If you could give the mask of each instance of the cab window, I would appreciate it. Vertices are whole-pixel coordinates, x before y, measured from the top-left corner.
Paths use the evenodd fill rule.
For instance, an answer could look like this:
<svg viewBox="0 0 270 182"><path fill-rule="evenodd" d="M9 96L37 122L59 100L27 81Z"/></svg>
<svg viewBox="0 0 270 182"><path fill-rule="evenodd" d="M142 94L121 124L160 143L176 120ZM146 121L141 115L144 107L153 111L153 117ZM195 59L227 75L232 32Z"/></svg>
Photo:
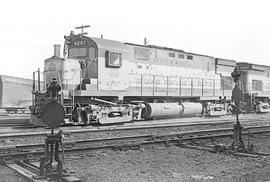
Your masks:
<svg viewBox="0 0 270 182"><path fill-rule="evenodd" d="M85 57L86 55L86 48L81 48L77 47L75 48L70 48L69 51L68 57L70 58Z"/></svg>
<svg viewBox="0 0 270 182"><path fill-rule="evenodd" d="M122 55L121 53L106 51L105 54L106 63L106 67L111 67L120 68L122 63Z"/></svg>

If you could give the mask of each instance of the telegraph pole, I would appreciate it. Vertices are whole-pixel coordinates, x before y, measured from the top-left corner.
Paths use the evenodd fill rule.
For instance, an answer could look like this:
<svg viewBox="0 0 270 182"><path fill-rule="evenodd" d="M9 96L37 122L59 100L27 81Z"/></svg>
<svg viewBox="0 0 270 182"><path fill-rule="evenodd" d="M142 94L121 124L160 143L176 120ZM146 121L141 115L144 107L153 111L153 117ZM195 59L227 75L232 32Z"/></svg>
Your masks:
<svg viewBox="0 0 270 182"><path fill-rule="evenodd" d="M84 25L82 24L81 26L77 27L74 28L77 29L81 29L81 34L79 35L83 35L81 36L86 35L89 33L85 32L84 31L85 28L89 28L91 26L89 25Z"/></svg>

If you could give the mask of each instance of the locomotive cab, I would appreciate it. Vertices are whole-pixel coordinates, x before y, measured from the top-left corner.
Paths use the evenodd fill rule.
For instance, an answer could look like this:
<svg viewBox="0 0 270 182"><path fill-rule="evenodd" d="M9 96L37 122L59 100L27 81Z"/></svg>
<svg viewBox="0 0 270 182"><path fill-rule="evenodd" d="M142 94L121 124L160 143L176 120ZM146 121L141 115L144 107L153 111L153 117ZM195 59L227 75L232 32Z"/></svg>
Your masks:
<svg viewBox="0 0 270 182"><path fill-rule="evenodd" d="M92 80L92 83L97 82L98 74L98 49L96 43L89 38L84 36L79 35L75 35L71 33L70 36L65 37L65 42L64 53L65 57L67 53L67 56L68 60L72 60L72 59L77 61L75 64L77 63L77 67L80 66L79 76L80 80L80 84L76 86L76 90L85 90L86 88L86 84L91 84ZM64 69L67 73L71 73L73 67L74 70L74 65L67 65ZM76 78L78 78L77 75Z"/></svg>
<svg viewBox="0 0 270 182"><path fill-rule="evenodd" d="M128 51L127 47L123 43L116 41L96 38L79 35L74 35L72 32L70 35L65 37L65 43L64 52L68 60L69 59L74 59L79 61L80 69L80 86L75 89L80 91L75 93L75 95L88 97L95 96L102 96L102 98L106 100L111 101L107 96L112 95L116 95L121 99L121 92L126 92L128 88L128 78L127 80L129 67L127 59ZM71 69L67 66L64 70ZM115 91L115 94L110 93ZM95 92L99 90L99 93Z"/></svg>

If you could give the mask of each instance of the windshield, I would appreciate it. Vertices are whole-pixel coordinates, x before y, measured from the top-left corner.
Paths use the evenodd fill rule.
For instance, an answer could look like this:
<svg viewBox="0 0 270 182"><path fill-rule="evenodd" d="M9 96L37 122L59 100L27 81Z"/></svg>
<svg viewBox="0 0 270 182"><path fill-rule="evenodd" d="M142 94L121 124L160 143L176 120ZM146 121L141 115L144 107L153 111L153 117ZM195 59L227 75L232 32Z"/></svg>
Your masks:
<svg viewBox="0 0 270 182"><path fill-rule="evenodd" d="M86 48L71 48L70 47L69 52L68 56L69 54L69 58L84 57L86 56Z"/></svg>

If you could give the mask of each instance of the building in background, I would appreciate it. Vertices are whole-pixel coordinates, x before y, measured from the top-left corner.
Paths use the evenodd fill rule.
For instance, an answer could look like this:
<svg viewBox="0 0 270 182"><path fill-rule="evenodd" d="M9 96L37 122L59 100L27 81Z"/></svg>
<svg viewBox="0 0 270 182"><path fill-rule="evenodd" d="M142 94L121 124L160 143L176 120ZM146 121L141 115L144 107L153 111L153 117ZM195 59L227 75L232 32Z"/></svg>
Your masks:
<svg viewBox="0 0 270 182"><path fill-rule="evenodd" d="M28 107L31 105L32 99L32 90L33 80L29 79L22 78L9 76L4 75L0 75L0 107L13 107L15 106Z"/></svg>

